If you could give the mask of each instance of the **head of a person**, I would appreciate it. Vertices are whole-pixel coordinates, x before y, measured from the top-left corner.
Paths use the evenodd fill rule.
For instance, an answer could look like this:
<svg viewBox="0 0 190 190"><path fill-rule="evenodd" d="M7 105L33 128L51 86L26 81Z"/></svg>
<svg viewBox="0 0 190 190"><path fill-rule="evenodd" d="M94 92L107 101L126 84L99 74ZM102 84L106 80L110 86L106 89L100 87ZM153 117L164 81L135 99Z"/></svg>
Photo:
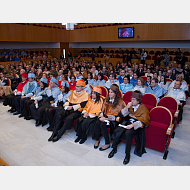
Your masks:
<svg viewBox="0 0 190 190"><path fill-rule="evenodd" d="M162 75L162 71L160 69L158 72L159 77L160 76Z"/></svg>
<svg viewBox="0 0 190 190"><path fill-rule="evenodd" d="M153 78L151 76L147 76L147 81L148 83L151 82L151 78Z"/></svg>
<svg viewBox="0 0 190 190"><path fill-rule="evenodd" d="M158 84L158 79L157 78L153 78L151 81L151 87L153 87L153 88L157 86Z"/></svg>
<svg viewBox="0 0 190 190"><path fill-rule="evenodd" d="M40 80L40 82L39 86L42 88L46 88L48 86L47 83L47 79L44 77L43 76Z"/></svg>
<svg viewBox="0 0 190 190"><path fill-rule="evenodd" d="M21 74L22 82L23 82L27 80L28 76L28 74L27 73L23 73Z"/></svg>
<svg viewBox="0 0 190 190"><path fill-rule="evenodd" d="M93 76L91 72L90 71L87 75L87 79L93 79Z"/></svg>
<svg viewBox="0 0 190 190"><path fill-rule="evenodd" d="M138 78L137 73L134 73L133 76L134 79L136 80Z"/></svg>
<svg viewBox="0 0 190 190"><path fill-rule="evenodd" d="M142 93L140 91L136 90L134 92L133 90L131 97L131 101L133 106L138 106L136 105L141 104L142 97Z"/></svg>
<svg viewBox="0 0 190 190"><path fill-rule="evenodd" d="M74 66L72 69L73 73L77 72L76 71L76 68Z"/></svg>
<svg viewBox="0 0 190 190"><path fill-rule="evenodd" d="M66 85L66 83L61 83L61 91L62 93L66 93L66 95L69 91L69 89Z"/></svg>
<svg viewBox="0 0 190 190"><path fill-rule="evenodd" d="M181 81L176 81L174 85L174 89L179 89L181 86Z"/></svg>
<svg viewBox="0 0 190 190"><path fill-rule="evenodd" d="M115 73L111 73L109 77L109 78L111 81L115 80L116 76Z"/></svg>
<svg viewBox="0 0 190 190"><path fill-rule="evenodd" d="M33 73L29 73L28 76L28 80L29 82L33 82L35 79L35 74Z"/></svg>
<svg viewBox="0 0 190 190"><path fill-rule="evenodd" d="M120 72L120 74L123 78L125 75L125 70L122 69Z"/></svg>
<svg viewBox="0 0 190 190"><path fill-rule="evenodd" d="M91 94L92 99L95 99L95 103L100 101L100 96L102 93L102 92L101 88L97 86L98 87L94 87Z"/></svg>
<svg viewBox="0 0 190 190"><path fill-rule="evenodd" d="M43 72L42 77L47 78L47 74L45 72L44 74Z"/></svg>
<svg viewBox="0 0 190 190"><path fill-rule="evenodd" d="M180 81L180 83L183 79L182 75L178 75L176 79L176 81Z"/></svg>
<svg viewBox="0 0 190 190"><path fill-rule="evenodd" d="M85 71L85 67L83 65L81 68L81 72L84 72Z"/></svg>
<svg viewBox="0 0 190 190"><path fill-rule="evenodd" d="M172 74L172 70L168 70L168 76L171 76Z"/></svg>
<svg viewBox="0 0 190 190"><path fill-rule="evenodd" d="M58 86L58 80L56 78L52 77L50 81L49 86L52 88L56 88L54 87Z"/></svg>
<svg viewBox="0 0 190 190"><path fill-rule="evenodd" d="M74 83L76 79L77 78L73 75L70 76L71 83Z"/></svg>
<svg viewBox="0 0 190 190"><path fill-rule="evenodd" d="M160 82L163 82L165 86L166 82L166 76L164 75L162 75L160 79Z"/></svg>
<svg viewBox="0 0 190 190"><path fill-rule="evenodd" d="M76 84L76 90L77 92L81 92L83 89L84 86L85 88L85 83L83 79L79 79Z"/></svg>
<svg viewBox="0 0 190 190"><path fill-rule="evenodd" d="M103 72L105 72L107 71L106 67L103 67L102 71L103 69Z"/></svg>
<svg viewBox="0 0 190 190"><path fill-rule="evenodd" d="M60 77L63 73L63 70L59 70L58 74Z"/></svg>
<svg viewBox="0 0 190 190"><path fill-rule="evenodd" d="M57 74L57 72L55 71L51 71L50 74L50 79L54 78L52 77L56 78Z"/></svg>
<svg viewBox="0 0 190 190"><path fill-rule="evenodd" d="M80 75L80 71L76 71L76 76L77 78L80 77L81 73Z"/></svg>
<svg viewBox="0 0 190 190"><path fill-rule="evenodd" d="M140 86L144 87L145 86L145 82L143 78L138 78L137 83L138 86Z"/></svg>
<svg viewBox="0 0 190 190"><path fill-rule="evenodd" d="M98 80L104 80L104 78L103 73L99 73L98 76Z"/></svg>
<svg viewBox="0 0 190 190"><path fill-rule="evenodd" d="M153 78L158 78L158 74L159 73L155 72L154 71Z"/></svg>
<svg viewBox="0 0 190 190"><path fill-rule="evenodd" d="M133 75L133 71L132 70L128 70L128 74L130 75L131 78Z"/></svg>
<svg viewBox="0 0 190 190"><path fill-rule="evenodd" d="M113 106L113 107L117 107L115 106L118 105L120 99L119 95L118 97L119 88L117 84L112 84L109 90L109 96L106 97L106 101L108 104L110 99L114 99Z"/></svg>
<svg viewBox="0 0 190 190"><path fill-rule="evenodd" d="M130 83L130 79L129 75L128 75L124 77L124 84L126 84Z"/></svg>
<svg viewBox="0 0 190 190"><path fill-rule="evenodd" d="M20 69L20 75L23 75L21 74L25 72L25 70L24 69Z"/></svg>

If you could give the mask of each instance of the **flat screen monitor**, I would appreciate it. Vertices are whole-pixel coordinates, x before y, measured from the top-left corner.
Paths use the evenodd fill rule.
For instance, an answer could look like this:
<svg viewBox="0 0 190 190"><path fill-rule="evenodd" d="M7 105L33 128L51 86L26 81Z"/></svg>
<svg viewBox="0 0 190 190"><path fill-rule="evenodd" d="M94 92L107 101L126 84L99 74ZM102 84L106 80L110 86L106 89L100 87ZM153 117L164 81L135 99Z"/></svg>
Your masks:
<svg viewBox="0 0 190 190"><path fill-rule="evenodd" d="M133 38L134 36L134 27L127 27L123 28L118 28L118 38Z"/></svg>

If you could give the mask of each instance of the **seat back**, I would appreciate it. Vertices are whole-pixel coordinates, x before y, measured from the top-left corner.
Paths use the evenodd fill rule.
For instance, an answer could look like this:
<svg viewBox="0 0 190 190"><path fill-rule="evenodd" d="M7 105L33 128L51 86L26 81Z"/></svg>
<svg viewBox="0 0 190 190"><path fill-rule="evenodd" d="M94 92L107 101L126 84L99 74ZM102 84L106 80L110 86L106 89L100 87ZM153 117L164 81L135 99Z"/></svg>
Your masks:
<svg viewBox="0 0 190 190"><path fill-rule="evenodd" d="M106 97L108 95L108 91L106 87L102 86L100 86L100 87L102 91L102 96Z"/></svg>
<svg viewBox="0 0 190 190"><path fill-rule="evenodd" d="M166 81L171 83L172 81L173 83L173 80L169 78L166 78Z"/></svg>
<svg viewBox="0 0 190 190"><path fill-rule="evenodd" d="M170 110L170 111L172 115L172 123L174 123L174 117L175 113L178 109L178 104L176 100L172 97L170 96L166 96L168 97L163 97L159 102L158 106L162 106L165 107ZM175 125L174 129L176 127Z"/></svg>
<svg viewBox="0 0 190 190"><path fill-rule="evenodd" d="M123 94L121 90L119 90L118 95L119 97L123 98Z"/></svg>
<svg viewBox="0 0 190 190"><path fill-rule="evenodd" d="M152 108L156 107L158 102L156 96L155 95L150 93L145 93L147 94L144 94L141 101L149 110L149 112Z"/></svg>
<svg viewBox="0 0 190 190"><path fill-rule="evenodd" d="M93 91L93 87L90 83L89 85Z"/></svg>
<svg viewBox="0 0 190 190"><path fill-rule="evenodd" d="M104 75L104 79L106 83L108 81L108 77Z"/></svg>
<svg viewBox="0 0 190 190"><path fill-rule="evenodd" d="M145 146L146 147L163 152L165 151L165 147L167 138L167 134L166 133L168 128L172 123L172 116L170 111L166 108L161 106L157 106L150 111L150 121L149 126L145 128L146 143ZM171 134L168 139L167 147L168 149L170 142L171 138Z"/></svg>
<svg viewBox="0 0 190 190"><path fill-rule="evenodd" d="M162 106L168 108L170 110L174 110L176 112L178 108L178 104L176 100L172 97L171 96L167 96L162 98L161 99L159 102L158 106Z"/></svg>
<svg viewBox="0 0 190 190"><path fill-rule="evenodd" d="M8 77L7 79L8 81L7 86L11 86L11 81Z"/></svg>
<svg viewBox="0 0 190 190"><path fill-rule="evenodd" d="M145 80L143 81L147 81L147 77L145 76L144 76L139 77Z"/></svg>
<svg viewBox="0 0 190 190"><path fill-rule="evenodd" d="M126 105L131 101L131 96L133 91L129 91L125 93L123 97L123 101L127 104Z"/></svg>

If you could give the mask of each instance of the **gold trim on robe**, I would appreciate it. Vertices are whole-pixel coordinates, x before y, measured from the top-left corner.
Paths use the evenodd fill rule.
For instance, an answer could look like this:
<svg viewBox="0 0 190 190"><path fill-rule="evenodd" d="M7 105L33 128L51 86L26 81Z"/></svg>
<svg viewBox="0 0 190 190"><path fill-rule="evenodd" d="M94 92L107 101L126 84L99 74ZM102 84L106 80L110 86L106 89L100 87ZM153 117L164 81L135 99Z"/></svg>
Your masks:
<svg viewBox="0 0 190 190"><path fill-rule="evenodd" d="M129 116L137 119L138 119L140 122L141 120L142 126L144 122L146 126L148 126L150 121L150 117L148 108L143 104L141 103L136 111L134 113L132 106L130 107L130 111ZM140 127L142 128L145 126Z"/></svg>
<svg viewBox="0 0 190 190"><path fill-rule="evenodd" d="M106 98L103 105L103 113L106 115L110 115L117 116L120 112L126 105L124 101L121 99L119 101L118 105L115 106L117 107L113 107L113 103L109 102L109 103L106 102Z"/></svg>
<svg viewBox="0 0 190 190"><path fill-rule="evenodd" d="M78 95L75 89L69 96L67 99L68 102L74 104L80 104L81 102L88 101L90 97L88 93L84 90L82 90Z"/></svg>
<svg viewBox="0 0 190 190"><path fill-rule="evenodd" d="M100 114L102 110L103 101L100 97L100 101L97 103L96 103L90 98L87 103L83 110L84 111L85 111L89 114L90 113L98 115Z"/></svg>

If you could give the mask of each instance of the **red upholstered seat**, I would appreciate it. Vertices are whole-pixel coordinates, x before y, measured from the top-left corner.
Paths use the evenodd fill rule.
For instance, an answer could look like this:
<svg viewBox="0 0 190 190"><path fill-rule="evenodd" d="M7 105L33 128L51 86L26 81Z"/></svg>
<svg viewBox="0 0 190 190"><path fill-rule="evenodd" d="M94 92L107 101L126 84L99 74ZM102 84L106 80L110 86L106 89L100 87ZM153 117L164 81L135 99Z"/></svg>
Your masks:
<svg viewBox="0 0 190 190"><path fill-rule="evenodd" d="M100 87L102 91L102 96L106 97L108 95L108 91L106 87L102 86L100 86Z"/></svg>
<svg viewBox="0 0 190 190"><path fill-rule="evenodd" d="M169 109L172 115L172 122L174 125L174 131L177 125L178 115L179 111L178 113L178 105L177 101L172 97L168 96L167 97L163 97L160 101L158 105L161 106L165 107ZM174 137L175 133L173 130L173 136L171 137Z"/></svg>
<svg viewBox="0 0 190 190"><path fill-rule="evenodd" d="M145 76L144 76L139 77L145 80L143 81L147 81L147 77Z"/></svg>
<svg viewBox="0 0 190 190"><path fill-rule="evenodd" d="M173 80L169 78L166 78L167 83L168 82L172 82Z"/></svg>
<svg viewBox="0 0 190 190"><path fill-rule="evenodd" d="M123 98L123 94L121 90L119 90L118 95L119 97Z"/></svg>
<svg viewBox="0 0 190 190"><path fill-rule="evenodd" d="M144 94L141 101L149 110L149 111L153 108L157 106L157 100L156 96L150 93L146 93L148 94Z"/></svg>
<svg viewBox="0 0 190 190"><path fill-rule="evenodd" d="M90 84L89 84L92 90L93 90L93 86Z"/></svg>
<svg viewBox="0 0 190 190"><path fill-rule="evenodd" d="M173 127L172 120L172 116L170 111L166 108L161 106L157 106L150 111L150 123L148 127L146 129L145 127L146 142L145 147L146 147L163 152L164 152L164 157L162 158L167 159L168 149L170 143Z"/></svg>
<svg viewBox="0 0 190 190"><path fill-rule="evenodd" d="M131 95L133 91L129 91L125 93L123 97L123 101L127 104L126 105L131 101Z"/></svg>
<svg viewBox="0 0 190 190"><path fill-rule="evenodd" d="M104 75L104 79L106 83L108 81L108 77Z"/></svg>

